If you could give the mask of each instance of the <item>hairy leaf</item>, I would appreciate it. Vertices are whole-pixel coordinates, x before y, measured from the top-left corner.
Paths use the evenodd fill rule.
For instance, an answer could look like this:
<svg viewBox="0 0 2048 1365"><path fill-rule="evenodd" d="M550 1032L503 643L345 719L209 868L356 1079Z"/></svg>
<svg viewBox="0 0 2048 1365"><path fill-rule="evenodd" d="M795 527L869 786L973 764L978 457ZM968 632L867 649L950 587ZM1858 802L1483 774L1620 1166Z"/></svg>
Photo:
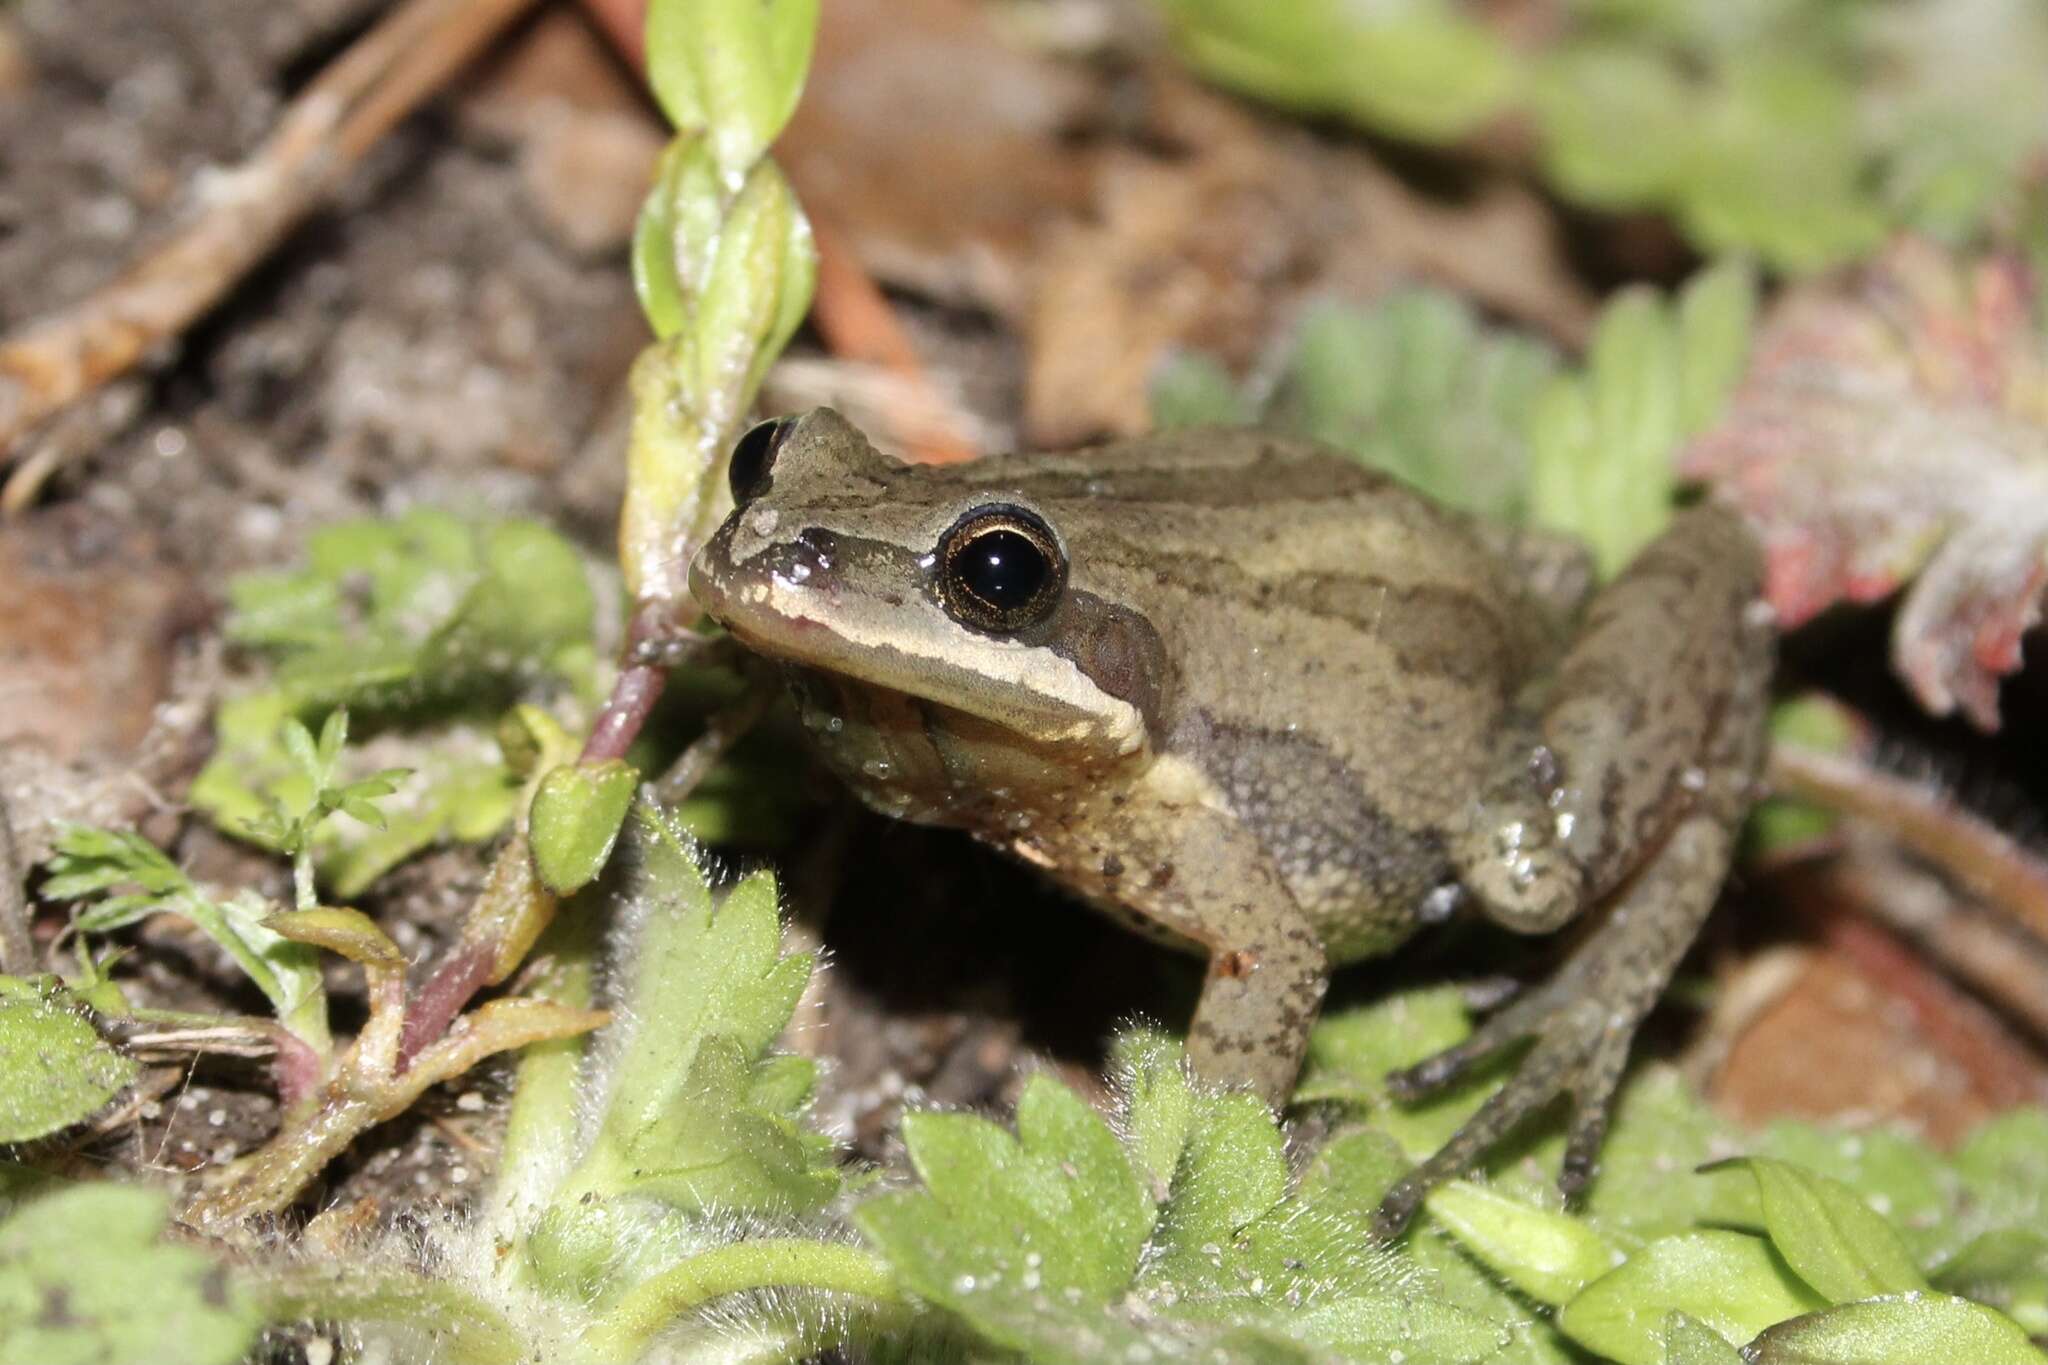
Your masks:
<svg viewBox="0 0 2048 1365"><path fill-rule="evenodd" d="M135 1078L138 1069L132 1060L114 1051L94 1029L79 1005L55 978L27 979L0 975L0 1143L22 1142L45 1136L88 1118Z"/></svg>
<svg viewBox="0 0 2048 1365"><path fill-rule="evenodd" d="M169 1220L165 1199L153 1191L103 1181L69 1187L32 1200L0 1226L0 1365L132 1365L174 1359L182 1365L234 1365L252 1345L262 1322L259 1310L225 1268L191 1247L159 1240Z"/></svg>

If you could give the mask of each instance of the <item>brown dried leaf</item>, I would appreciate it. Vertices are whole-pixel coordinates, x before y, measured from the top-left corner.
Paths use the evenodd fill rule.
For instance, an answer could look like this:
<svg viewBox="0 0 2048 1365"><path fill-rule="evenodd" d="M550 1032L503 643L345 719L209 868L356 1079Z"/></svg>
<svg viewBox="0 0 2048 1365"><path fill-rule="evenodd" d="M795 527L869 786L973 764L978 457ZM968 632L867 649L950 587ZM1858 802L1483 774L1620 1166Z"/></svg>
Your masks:
<svg viewBox="0 0 2048 1365"><path fill-rule="evenodd" d="M1026 432L1032 444L1059 445L1149 429L1151 379L1167 353L1180 348L1216 356L1237 373L1252 368L1310 299L1326 295L1365 300L1418 278L1442 284L1508 317L1533 323L1557 341L1583 342L1594 314L1588 295L1566 267L1552 216L1525 190L1502 179L1483 179L1456 203L1419 194L1362 149L1324 140L1209 93L1165 69L1144 72L1149 141L1181 152L1164 158L1151 148L1108 151L1100 157L1094 217L1054 233L1039 260L1026 328L1031 352L1026 398Z"/></svg>
<svg viewBox="0 0 2048 1365"><path fill-rule="evenodd" d="M1713 483L1748 514L1768 548L1768 596L1789 628L1840 602L1871 602L1906 586L1894 628L1893 663L1929 712L1961 711L1981 729L1998 727L1997 678L2019 667L2022 634L2039 619L2048 556L2048 354L2032 276L2018 260L2001 255L1965 262L1922 240L1905 237L1869 266L1829 282L1795 289L1777 305L1758 336L1748 375L1723 421L1685 452L1684 472Z"/></svg>

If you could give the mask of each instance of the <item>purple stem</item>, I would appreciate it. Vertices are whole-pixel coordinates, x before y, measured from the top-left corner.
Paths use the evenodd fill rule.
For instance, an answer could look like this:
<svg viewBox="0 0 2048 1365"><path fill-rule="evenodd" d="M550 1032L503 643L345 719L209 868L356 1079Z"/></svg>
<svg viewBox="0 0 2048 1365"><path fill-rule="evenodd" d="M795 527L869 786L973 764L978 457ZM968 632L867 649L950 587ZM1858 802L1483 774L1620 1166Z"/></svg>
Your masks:
<svg viewBox="0 0 2048 1365"><path fill-rule="evenodd" d="M401 1034L397 1069L402 1073L420 1052L441 1038L472 997L489 982L496 955L493 944L459 944L432 974L408 1009Z"/></svg>
<svg viewBox="0 0 2048 1365"><path fill-rule="evenodd" d="M653 664L632 664L621 672L608 699L592 727L580 757L580 762L589 765L623 757L640 732L662 693L667 677L666 669Z"/></svg>

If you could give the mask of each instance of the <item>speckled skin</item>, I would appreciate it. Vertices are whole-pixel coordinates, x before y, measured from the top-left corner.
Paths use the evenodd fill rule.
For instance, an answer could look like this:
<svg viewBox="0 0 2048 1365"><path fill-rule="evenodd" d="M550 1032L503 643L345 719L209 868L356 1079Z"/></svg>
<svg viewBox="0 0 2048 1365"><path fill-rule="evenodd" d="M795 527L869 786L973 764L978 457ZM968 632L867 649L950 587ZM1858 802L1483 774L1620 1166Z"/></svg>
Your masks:
<svg viewBox="0 0 2048 1365"><path fill-rule="evenodd" d="M1419 1094L1523 1036L1538 1042L1502 1096L1388 1198L1387 1223L1402 1221L1429 1185L1470 1165L1516 1120L1563 1092L1577 1105L1567 1184L1586 1178L1630 1037L1693 937L1722 880L1758 761L1770 635L1756 608L1759 557L1745 530L1724 511L1694 508L1581 611L1584 561L1551 542L1485 528L1323 448L1251 433L1211 430L1157 436L1070 455L1004 457L940 470L885 459L837 414L819 409L788 430L767 485L735 511L691 567L695 598L748 648L785 663L806 724L828 762L875 808L903 819L962 828L1040 868L1093 904L1210 959L1188 1046L1198 1073L1285 1101L1333 964L1381 953L1463 903L1523 932L1552 931L1596 905L1607 917L1553 981L1489 1020L1472 1043L1394 1079ZM964 513L993 503L1028 508L1055 529L1069 563L1065 594L1050 618L1011 636L954 621L934 583L935 547Z"/></svg>

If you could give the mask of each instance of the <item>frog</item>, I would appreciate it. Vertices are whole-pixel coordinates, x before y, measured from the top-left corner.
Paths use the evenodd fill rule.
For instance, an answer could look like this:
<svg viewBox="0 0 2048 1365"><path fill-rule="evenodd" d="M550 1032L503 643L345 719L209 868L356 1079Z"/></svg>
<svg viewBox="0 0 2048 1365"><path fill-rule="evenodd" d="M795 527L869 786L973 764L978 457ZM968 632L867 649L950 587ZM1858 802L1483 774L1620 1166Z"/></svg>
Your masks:
<svg viewBox="0 0 2048 1365"><path fill-rule="evenodd" d="M1519 1048L1506 1080L1446 1142L1387 1191L1376 1224L1392 1236L1433 1186L1475 1168L1512 1128L1561 1099L1570 1108L1559 1185L1569 1199L1589 1184L1632 1040L1716 902L1759 779L1773 642L1758 546L1738 515L1709 500L1687 506L1611 581L1597 585L1586 551L1566 537L1480 521L1330 447L1255 430L1193 427L1068 451L919 466L886 456L839 413L825 407L753 427L732 450L732 511L691 560L694 602L740 647L778 672L821 759L866 805L894 819L958 829L1040 871L1077 898L1208 963L1185 1042L1194 1075L1285 1107L1335 966L1390 953L1430 925L1460 914L1568 942L1554 973L1484 1017L1463 1042L1387 1078L1398 1101L1419 1101Z"/></svg>

